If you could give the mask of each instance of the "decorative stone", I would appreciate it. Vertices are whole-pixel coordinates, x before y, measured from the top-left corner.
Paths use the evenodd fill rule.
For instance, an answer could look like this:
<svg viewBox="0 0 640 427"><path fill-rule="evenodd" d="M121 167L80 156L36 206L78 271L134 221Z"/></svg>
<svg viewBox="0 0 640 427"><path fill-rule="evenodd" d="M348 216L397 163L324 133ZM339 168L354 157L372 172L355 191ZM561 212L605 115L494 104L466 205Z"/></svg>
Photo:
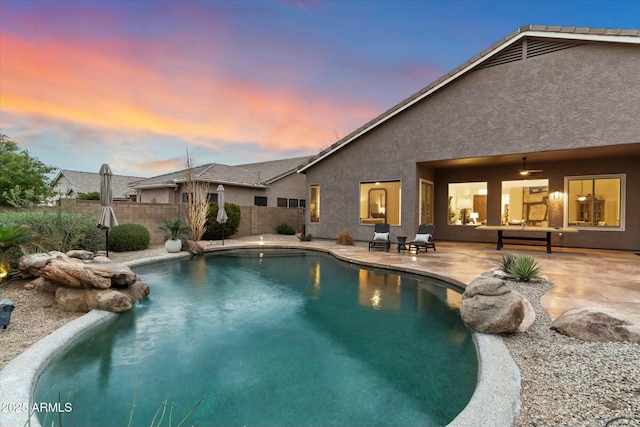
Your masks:
<svg viewBox="0 0 640 427"><path fill-rule="evenodd" d="M27 255L18 259L18 269L20 272L23 279L39 276L41 268L51 259L60 256L66 258L66 255L57 251L53 251L49 253L39 253Z"/></svg>
<svg viewBox="0 0 640 427"><path fill-rule="evenodd" d="M75 289L63 287L59 287L56 292L55 297L55 301L59 308L66 311L75 312L87 312L95 309L109 311L119 313L129 310L133 305L133 300L130 296L118 291L109 289L105 290L89 289Z"/></svg>
<svg viewBox="0 0 640 427"><path fill-rule="evenodd" d="M66 255L71 258L74 258L84 260L90 260L94 258L94 253L90 251L82 250L72 250L67 252L66 251Z"/></svg>
<svg viewBox="0 0 640 427"><path fill-rule="evenodd" d="M192 240L188 240L186 239L182 241L182 250L190 253L194 255L201 255L205 252L204 251L203 247L197 242Z"/></svg>
<svg viewBox="0 0 640 427"><path fill-rule="evenodd" d="M567 310L562 315L552 322L551 329L565 335L585 341L605 342L612 341L628 341L636 343L640 343L640 327L635 325L613 310L594 307L587 307Z"/></svg>
<svg viewBox="0 0 640 427"><path fill-rule="evenodd" d="M122 312L131 308L135 301L143 299L149 295L150 291L149 287L140 281L138 276L126 265L112 262L107 257L98 257L86 260L59 253L55 254L36 254L20 258L20 269L27 275L35 274L40 277L26 285L25 288L55 293L55 302L61 310L86 312L95 309L105 310L115 312ZM80 257L87 257L86 251L77 251L76 255Z"/></svg>
<svg viewBox="0 0 640 427"><path fill-rule="evenodd" d="M512 333L516 331L525 317L525 304L526 299L506 286L503 280L491 277L481 276L472 281L467 287L462 297L460 312L463 321L470 330L485 333Z"/></svg>

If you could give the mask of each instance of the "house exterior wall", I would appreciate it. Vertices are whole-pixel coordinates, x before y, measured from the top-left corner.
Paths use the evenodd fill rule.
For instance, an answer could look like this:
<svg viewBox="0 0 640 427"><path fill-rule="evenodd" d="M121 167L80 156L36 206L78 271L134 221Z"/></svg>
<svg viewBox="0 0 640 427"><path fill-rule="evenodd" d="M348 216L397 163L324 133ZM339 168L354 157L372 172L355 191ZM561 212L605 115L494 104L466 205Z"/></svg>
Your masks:
<svg viewBox="0 0 640 427"><path fill-rule="evenodd" d="M63 198L72 197L72 198L78 196L74 192L67 194L73 187L70 181L62 174L58 179L53 187L54 196L53 197L53 201Z"/></svg>
<svg viewBox="0 0 640 427"><path fill-rule="evenodd" d="M360 240L367 240L372 236L373 225L359 225L359 181L402 180L402 225L392 228L392 235L413 236L418 224L418 184L420 178L435 179L435 212L437 238L467 240L482 239L481 235L460 236L457 230L447 232L443 222L447 212L446 185L450 182L464 182L464 176L474 176L478 180L497 179L490 168L473 172L460 168L447 170L430 168L426 162L432 161L630 144L640 142L640 46L608 43L591 43L516 62L471 71L418 103L383 123L307 170L307 185L320 184L321 211L319 223L307 223L307 231L317 237L334 238L340 230L347 228ZM640 181L636 173L639 157L619 160L609 163L609 173L627 173L627 232L581 232L574 236L563 236L565 242L576 246L630 249L639 249L638 234L630 215L637 211ZM591 162L566 162L548 165L543 178L550 178L550 188L562 188L563 176L571 174L588 175L598 173L600 162L595 159ZM499 211L499 189L495 183L489 185L488 206ZM494 212L488 212L489 223L499 224ZM418 167L415 162L426 163Z"/></svg>
<svg viewBox="0 0 640 427"><path fill-rule="evenodd" d="M278 180L269 185L269 188L260 188L244 187L228 184L224 184L225 192L225 202L232 203L242 206L253 206L255 203L255 196L267 197L267 206L272 207L277 207L277 198L298 199L304 199L306 195L306 181L304 175L293 173ZM169 188L142 189L138 190L138 202L143 203L182 203L182 194L186 192L186 186L182 184L177 189ZM218 183L211 183L209 190L210 193L216 193Z"/></svg>

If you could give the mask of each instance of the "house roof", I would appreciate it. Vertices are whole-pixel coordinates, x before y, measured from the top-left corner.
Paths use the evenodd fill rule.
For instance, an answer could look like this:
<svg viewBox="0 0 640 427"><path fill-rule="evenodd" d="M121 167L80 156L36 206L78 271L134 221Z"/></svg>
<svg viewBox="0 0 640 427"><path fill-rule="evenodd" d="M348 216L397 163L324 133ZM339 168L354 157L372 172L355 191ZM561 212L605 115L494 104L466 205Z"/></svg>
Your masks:
<svg viewBox="0 0 640 427"><path fill-rule="evenodd" d="M70 170L61 170L57 175L52 182L52 188L56 185L63 175L68 180L74 193L79 194L83 194L100 191L100 173L86 172ZM128 195L132 193L129 183L143 179L142 177L118 175L113 174L112 177L112 193L114 199L128 199Z"/></svg>
<svg viewBox="0 0 640 427"><path fill-rule="evenodd" d="M214 163L207 164L193 168L192 173L194 180L215 183L257 188L266 188L272 183L284 177L296 172L301 165L309 160L310 156L292 158L231 166L222 164ZM186 181L186 169L142 180L131 184L134 189L177 187L178 184Z"/></svg>
<svg viewBox="0 0 640 427"><path fill-rule="evenodd" d="M583 42L608 42L640 44L640 30L636 29L630 30L576 27L527 25L518 29L504 38L441 77L424 88L349 134L312 158L297 171L301 173L383 123L474 69L484 66L496 65L500 63L509 62L508 49L526 37L540 39L557 40L576 43ZM493 59L495 63L489 63ZM565 43L566 47L570 46Z"/></svg>

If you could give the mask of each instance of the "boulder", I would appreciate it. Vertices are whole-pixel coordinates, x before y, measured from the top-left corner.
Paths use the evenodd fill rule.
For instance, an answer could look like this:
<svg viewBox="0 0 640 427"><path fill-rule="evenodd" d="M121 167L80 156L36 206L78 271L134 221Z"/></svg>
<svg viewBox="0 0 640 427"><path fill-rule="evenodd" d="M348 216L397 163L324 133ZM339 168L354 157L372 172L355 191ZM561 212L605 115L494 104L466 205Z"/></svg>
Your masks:
<svg viewBox="0 0 640 427"><path fill-rule="evenodd" d="M76 289L63 287L59 287L56 292L55 297L55 301L59 308L66 311L75 312L87 312L91 310L96 309L119 313L129 310L133 305L133 301L131 297L119 291L108 289L104 290L92 289Z"/></svg>
<svg viewBox="0 0 640 427"><path fill-rule="evenodd" d="M460 312L463 321L470 330L485 333L513 333L519 328L525 316L526 299L506 286L503 280L491 277L481 276L472 281L465 290L462 297Z"/></svg>
<svg viewBox="0 0 640 427"><path fill-rule="evenodd" d="M60 257L66 258L66 255L57 251L53 251L48 253L37 253L24 256L18 259L18 269L20 272L23 279L40 276L40 270L51 258Z"/></svg>
<svg viewBox="0 0 640 427"><path fill-rule="evenodd" d="M41 291L54 294L60 285L56 283L46 279L42 277L39 277L24 285L25 289Z"/></svg>
<svg viewBox="0 0 640 427"><path fill-rule="evenodd" d="M93 253L86 251L71 251L67 255L59 253L55 254L36 254L23 257L20 261L20 269L26 274L33 274L40 277L24 286L25 288L55 293L55 301L61 310L86 312L95 309L117 312L122 312L131 308L136 301L143 299L151 293L149 287L140 281L138 276L126 265L112 262L106 257L93 257Z"/></svg>
<svg viewBox="0 0 640 427"><path fill-rule="evenodd" d="M186 251L194 255L201 255L205 252L203 248L198 242L191 240L184 239L183 241L182 239L182 251Z"/></svg>
<svg viewBox="0 0 640 427"><path fill-rule="evenodd" d="M565 335L585 341L605 342L612 341L628 341L636 343L640 343L640 327L635 325L613 310L594 307L571 309L565 312L552 322L551 329Z"/></svg>
<svg viewBox="0 0 640 427"><path fill-rule="evenodd" d="M94 253L90 251L82 250L73 250L66 252L66 256L73 258L84 260L90 260L94 258Z"/></svg>
<svg viewBox="0 0 640 427"><path fill-rule="evenodd" d="M108 289L111 285L111 281L110 277L106 277L89 268L87 264L81 260L73 258L63 259L54 258L49 260L41 270L40 276L68 287L85 288Z"/></svg>

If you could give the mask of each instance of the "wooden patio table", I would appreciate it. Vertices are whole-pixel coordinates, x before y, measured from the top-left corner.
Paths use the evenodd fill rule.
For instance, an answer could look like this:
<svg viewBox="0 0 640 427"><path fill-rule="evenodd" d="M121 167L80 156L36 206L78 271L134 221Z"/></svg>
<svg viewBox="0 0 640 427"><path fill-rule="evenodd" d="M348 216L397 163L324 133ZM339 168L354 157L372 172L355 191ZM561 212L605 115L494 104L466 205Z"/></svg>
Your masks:
<svg viewBox="0 0 640 427"><path fill-rule="evenodd" d="M547 253L551 253L551 233L574 233L579 231L573 228L553 227L535 227L531 226L522 228L522 226L499 226L482 225L475 228L481 230L497 231L498 237L496 250L501 250L504 240L517 240L540 241L546 241L546 245ZM530 233L537 234L544 233L546 236L531 236ZM505 231L509 232L509 235L504 235Z"/></svg>

